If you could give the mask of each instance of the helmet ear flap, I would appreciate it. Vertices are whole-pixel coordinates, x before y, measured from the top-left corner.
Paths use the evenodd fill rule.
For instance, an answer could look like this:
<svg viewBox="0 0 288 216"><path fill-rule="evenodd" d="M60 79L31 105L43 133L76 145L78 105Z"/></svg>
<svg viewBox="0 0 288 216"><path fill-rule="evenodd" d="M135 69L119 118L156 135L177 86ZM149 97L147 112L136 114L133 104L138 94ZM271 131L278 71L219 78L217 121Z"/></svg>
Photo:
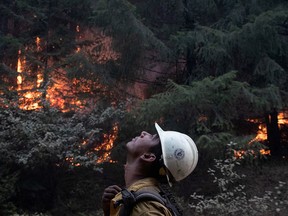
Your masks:
<svg viewBox="0 0 288 216"><path fill-rule="evenodd" d="M169 184L171 186L173 185L171 184L175 182L175 180L171 173L165 165L164 163L163 156L162 154L161 157L159 160L160 167L159 169L159 173L158 173L162 180L161 182L165 182Z"/></svg>
<svg viewBox="0 0 288 216"><path fill-rule="evenodd" d="M159 175L161 176L165 176L166 175L166 171L163 158L163 154L161 154L161 156L159 160L159 164L158 162L160 168L159 169Z"/></svg>
<svg viewBox="0 0 288 216"><path fill-rule="evenodd" d="M166 171L164 167L162 166L159 170L159 175L161 176L165 176L166 175Z"/></svg>

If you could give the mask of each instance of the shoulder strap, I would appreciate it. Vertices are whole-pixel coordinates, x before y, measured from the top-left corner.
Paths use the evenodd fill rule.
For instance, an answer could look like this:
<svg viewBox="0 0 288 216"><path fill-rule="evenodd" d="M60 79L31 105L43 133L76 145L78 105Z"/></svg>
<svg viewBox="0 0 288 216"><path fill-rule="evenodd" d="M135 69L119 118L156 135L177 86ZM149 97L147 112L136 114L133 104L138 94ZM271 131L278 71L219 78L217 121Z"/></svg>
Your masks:
<svg viewBox="0 0 288 216"><path fill-rule="evenodd" d="M166 188L169 186L162 184L160 184L159 187L161 191L161 195L166 201L166 207L172 212L174 216L181 216L183 215L183 211L181 207L179 206L172 193L169 189Z"/></svg>
<svg viewBox="0 0 288 216"><path fill-rule="evenodd" d="M169 209L170 212L175 216L181 215L181 214L175 206L169 201L168 196L167 196L162 192L159 193L151 188L147 187L147 188L136 191L137 192L126 190L128 189L123 189L121 192L122 196L122 200L123 206L120 211L120 216L129 216L135 204L139 202L146 201L156 201L160 203Z"/></svg>
<svg viewBox="0 0 288 216"><path fill-rule="evenodd" d="M164 197L162 197L160 193L153 190L149 190L149 188L145 189L141 190L139 190L135 192L134 193L136 200L136 202L145 201L155 201L159 202L163 205L166 206L166 201Z"/></svg>

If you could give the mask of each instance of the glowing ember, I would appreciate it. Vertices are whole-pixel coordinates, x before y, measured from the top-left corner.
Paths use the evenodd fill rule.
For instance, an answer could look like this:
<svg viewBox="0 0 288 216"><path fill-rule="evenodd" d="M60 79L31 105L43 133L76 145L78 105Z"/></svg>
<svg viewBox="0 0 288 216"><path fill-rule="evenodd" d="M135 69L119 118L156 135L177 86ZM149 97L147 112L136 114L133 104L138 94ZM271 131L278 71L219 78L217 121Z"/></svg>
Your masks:
<svg viewBox="0 0 288 216"><path fill-rule="evenodd" d="M246 152L247 151L241 150L234 150L234 156L239 159L241 159L245 156Z"/></svg>
<svg viewBox="0 0 288 216"><path fill-rule="evenodd" d="M261 149L260 152L260 154L265 155L270 155L271 153L271 151L269 150Z"/></svg>
<svg viewBox="0 0 288 216"><path fill-rule="evenodd" d="M114 141L116 140L118 133L118 125L116 124L114 124L113 129L111 134L104 134L104 139L103 143L94 149L94 150L102 152L103 150L103 154L97 158L97 163L99 163L108 162L112 163L116 162L110 159L111 150L114 145Z"/></svg>
<svg viewBox="0 0 288 216"><path fill-rule="evenodd" d="M286 124L288 124L288 112L282 112L278 114L278 123L281 128L281 125Z"/></svg>
<svg viewBox="0 0 288 216"><path fill-rule="evenodd" d="M22 77L23 76L19 75L17 77L17 84L20 85L22 84Z"/></svg>
<svg viewBox="0 0 288 216"><path fill-rule="evenodd" d="M71 166L77 167L82 165L79 163L74 163L74 158L72 157L66 157L65 160L67 162L70 164L71 164Z"/></svg>
<svg viewBox="0 0 288 216"><path fill-rule="evenodd" d="M249 142L250 144L257 141L262 141L267 140L267 126L266 128L265 124L259 124L258 129L258 131L256 137Z"/></svg>
<svg viewBox="0 0 288 216"><path fill-rule="evenodd" d="M38 73L37 76L37 87L38 89L41 85L41 84L44 80L42 73Z"/></svg>
<svg viewBox="0 0 288 216"><path fill-rule="evenodd" d="M41 46L40 45L41 39L38 37L36 37L36 45L37 49L36 47L37 51L41 51Z"/></svg>
<svg viewBox="0 0 288 216"><path fill-rule="evenodd" d="M18 88L16 89L20 90L22 89L21 87L23 80L21 74L23 71L23 64L25 64L25 60L23 58L22 60L21 54L21 50L19 50L18 53L17 69L17 71L19 74L17 77L17 82Z"/></svg>
<svg viewBox="0 0 288 216"><path fill-rule="evenodd" d="M115 163L116 161L111 160L110 156L112 147L114 146L114 142L116 139L118 135L118 125L116 122L113 126L111 133L104 134L104 139L102 143L100 145L93 149L96 153L100 154L102 155L97 156L97 161L96 159L95 164L103 163L104 162ZM76 159L72 156L67 156L65 159L66 162L72 166L76 167L77 166L82 166L80 165L82 164L77 161L74 160ZM94 135L94 131L93 133L91 133L89 137L82 142L81 147L85 146L93 136ZM90 151L86 153L86 156L91 159L94 160L93 157L94 159L95 154L92 154L94 153Z"/></svg>
<svg viewBox="0 0 288 216"><path fill-rule="evenodd" d="M78 24L76 27L76 32L78 32L79 34L80 30L80 26Z"/></svg>
<svg viewBox="0 0 288 216"><path fill-rule="evenodd" d="M267 140L267 128L265 124L256 119L248 119L248 121L259 124L257 133L256 137L252 139L252 140L248 143L252 145L255 142L263 141ZM280 112L278 115L278 125L280 129L281 125L288 124L288 112ZM248 153L244 150L237 150L239 151L234 151L234 156L237 158L242 158ZM261 149L260 152L261 155L270 155L271 153L271 151L266 149Z"/></svg>

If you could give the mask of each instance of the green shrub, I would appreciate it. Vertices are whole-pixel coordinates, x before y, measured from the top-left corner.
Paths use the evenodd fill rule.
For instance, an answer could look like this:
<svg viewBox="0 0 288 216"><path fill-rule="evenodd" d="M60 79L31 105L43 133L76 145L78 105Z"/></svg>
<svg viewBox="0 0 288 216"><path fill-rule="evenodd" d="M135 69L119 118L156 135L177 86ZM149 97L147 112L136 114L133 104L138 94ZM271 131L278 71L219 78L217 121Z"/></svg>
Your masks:
<svg viewBox="0 0 288 216"><path fill-rule="evenodd" d="M200 195L195 193L190 196L191 200L189 204L189 214L202 216L219 215L257 215L284 215L288 211L287 188L287 182L280 181L278 186L275 187L273 191L263 191L263 196L255 196L251 197L246 193L245 186L242 180L246 177L243 175L239 175L235 170L236 166L240 164L236 158L233 156L223 160L215 160L214 168L210 168L208 172L213 178L213 182L218 189L218 193L212 196L208 196Z"/></svg>
<svg viewBox="0 0 288 216"><path fill-rule="evenodd" d="M124 113L123 109L119 108L110 107L103 109L98 107L90 110L84 110L80 113L62 113L56 110L40 111L27 111L16 109L4 109L0 108L0 180L0 215L10 215L16 212L20 213L26 211L43 213L48 211L61 212L70 212L77 213L89 208L90 211L95 211L95 194L99 193L99 183L94 183L101 178L102 165L97 162L98 157L104 154L96 149L103 143L104 135L110 133L115 122L118 122L123 117ZM8 172L3 171L8 170L11 166L12 170Z"/></svg>

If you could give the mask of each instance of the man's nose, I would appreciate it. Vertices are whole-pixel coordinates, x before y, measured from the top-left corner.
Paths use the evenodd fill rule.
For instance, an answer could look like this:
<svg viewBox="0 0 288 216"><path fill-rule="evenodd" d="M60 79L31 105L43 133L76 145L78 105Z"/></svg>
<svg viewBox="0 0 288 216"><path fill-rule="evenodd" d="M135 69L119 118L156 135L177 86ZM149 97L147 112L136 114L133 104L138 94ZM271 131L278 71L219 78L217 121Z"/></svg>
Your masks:
<svg viewBox="0 0 288 216"><path fill-rule="evenodd" d="M145 131L142 131L140 136L143 137L146 135L149 135L149 133Z"/></svg>

